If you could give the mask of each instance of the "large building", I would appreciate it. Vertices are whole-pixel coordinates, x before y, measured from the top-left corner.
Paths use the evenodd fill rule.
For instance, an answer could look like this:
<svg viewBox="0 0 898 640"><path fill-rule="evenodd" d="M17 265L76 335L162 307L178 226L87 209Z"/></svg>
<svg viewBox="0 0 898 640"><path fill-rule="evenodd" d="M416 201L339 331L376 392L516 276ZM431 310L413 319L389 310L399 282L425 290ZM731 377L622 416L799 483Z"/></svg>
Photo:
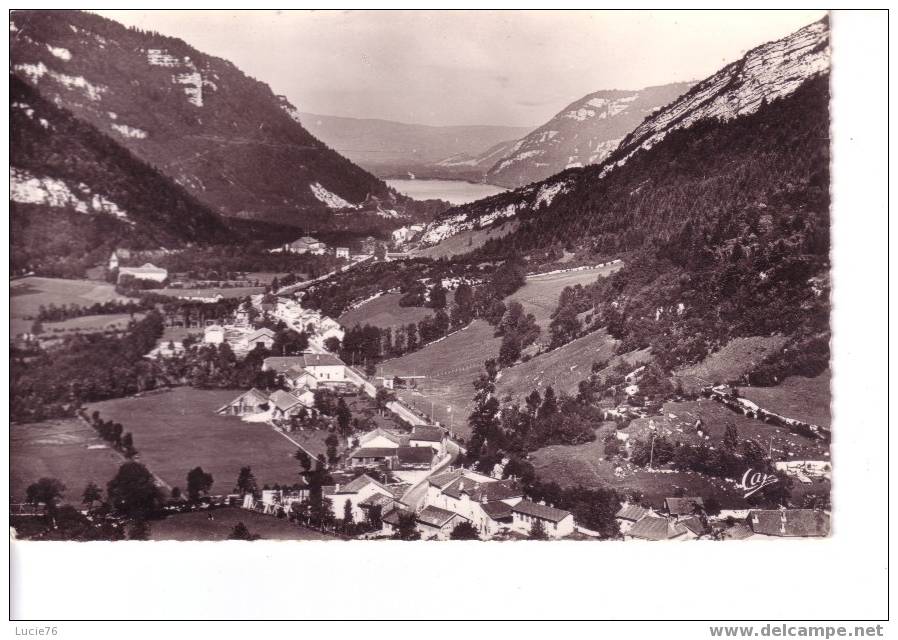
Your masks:
<svg viewBox="0 0 898 640"><path fill-rule="evenodd" d="M305 353L298 356L268 357L263 362L262 369L274 371L278 374L287 375L296 369L303 369L316 378L317 385L340 384L347 382L346 371L346 365L336 356L331 354Z"/></svg>
<svg viewBox="0 0 898 640"><path fill-rule="evenodd" d="M309 236L305 236L290 243L284 245L281 250L286 253L304 254L307 253L318 255L324 254L327 250L326 244L315 238Z"/></svg>
<svg viewBox="0 0 898 640"><path fill-rule="evenodd" d="M120 267L118 271L118 280L120 283L124 276L129 276L139 280L148 280L163 283L168 277L168 273L166 269L154 265L150 263L146 263L139 267Z"/></svg>

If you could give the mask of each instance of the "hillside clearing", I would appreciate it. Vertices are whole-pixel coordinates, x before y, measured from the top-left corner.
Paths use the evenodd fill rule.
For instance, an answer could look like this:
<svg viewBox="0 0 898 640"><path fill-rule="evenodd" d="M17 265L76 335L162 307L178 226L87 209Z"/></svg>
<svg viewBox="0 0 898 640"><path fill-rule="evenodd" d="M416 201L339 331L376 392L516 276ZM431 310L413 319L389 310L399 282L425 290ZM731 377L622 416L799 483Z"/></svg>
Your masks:
<svg viewBox="0 0 898 640"><path fill-rule="evenodd" d="M740 395L767 410L787 417L811 423L823 427L831 427L831 391L830 386L831 374L829 370L813 378L798 376L789 377L776 387L737 387Z"/></svg>
<svg viewBox="0 0 898 640"><path fill-rule="evenodd" d="M703 387L718 384L737 381L751 371L767 357L781 350L788 340L783 336L753 336L733 339L719 350L707 356L702 362L677 370L673 375L682 381L684 391L696 393Z"/></svg>
<svg viewBox="0 0 898 640"><path fill-rule="evenodd" d="M351 309L339 317L338 321L346 328L350 328L356 325L370 325L382 328L405 326L412 323L416 324L428 316L436 314L436 309L421 307L404 307L399 305L399 301L402 295L398 293L388 293L372 300L355 309Z"/></svg>
<svg viewBox="0 0 898 640"><path fill-rule="evenodd" d="M484 229L466 230L449 237L435 245L414 251L414 257L425 257L436 259L464 254L479 248L491 239L499 239L517 230L519 223L516 219L496 225L490 226Z"/></svg>

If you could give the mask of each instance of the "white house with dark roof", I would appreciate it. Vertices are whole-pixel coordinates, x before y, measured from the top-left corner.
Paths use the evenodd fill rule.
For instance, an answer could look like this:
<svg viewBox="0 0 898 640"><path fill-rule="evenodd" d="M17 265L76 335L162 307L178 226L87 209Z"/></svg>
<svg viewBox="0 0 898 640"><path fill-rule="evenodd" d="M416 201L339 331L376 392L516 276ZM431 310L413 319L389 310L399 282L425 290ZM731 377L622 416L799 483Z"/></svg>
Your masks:
<svg viewBox="0 0 898 640"><path fill-rule="evenodd" d="M214 324L204 328L204 342L208 344L222 344L225 340L225 330L221 325Z"/></svg>
<svg viewBox="0 0 898 640"><path fill-rule="evenodd" d="M337 356L327 353L306 353L296 356L270 357L265 359L262 366L262 370L272 370L279 374L285 374L296 367L307 371L315 377L319 385L336 384L347 382L346 371L346 365Z"/></svg>
<svg viewBox="0 0 898 640"><path fill-rule="evenodd" d="M546 534L549 538L561 538L573 534L575 525L573 516L570 512L523 499L512 505L512 528L520 533L529 534L535 522L541 521Z"/></svg>
<svg viewBox="0 0 898 640"><path fill-rule="evenodd" d="M282 390L275 390L269 398L273 419L288 419L293 416L299 414L303 408L310 409L314 404L314 395L311 391L289 392Z"/></svg>

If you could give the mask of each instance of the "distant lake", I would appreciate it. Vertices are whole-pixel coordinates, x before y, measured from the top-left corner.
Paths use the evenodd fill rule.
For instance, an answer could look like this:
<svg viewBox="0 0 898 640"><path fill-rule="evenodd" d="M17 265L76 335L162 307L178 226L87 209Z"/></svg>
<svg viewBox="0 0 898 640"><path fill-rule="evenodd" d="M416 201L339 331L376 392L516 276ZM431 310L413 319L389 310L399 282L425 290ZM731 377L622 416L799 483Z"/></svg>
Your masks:
<svg viewBox="0 0 898 640"><path fill-rule="evenodd" d="M459 180L417 179L390 179L385 182L401 193L417 200L438 199L447 201L454 205L458 205L468 203L504 192L506 189L495 185L475 183Z"/></svg>

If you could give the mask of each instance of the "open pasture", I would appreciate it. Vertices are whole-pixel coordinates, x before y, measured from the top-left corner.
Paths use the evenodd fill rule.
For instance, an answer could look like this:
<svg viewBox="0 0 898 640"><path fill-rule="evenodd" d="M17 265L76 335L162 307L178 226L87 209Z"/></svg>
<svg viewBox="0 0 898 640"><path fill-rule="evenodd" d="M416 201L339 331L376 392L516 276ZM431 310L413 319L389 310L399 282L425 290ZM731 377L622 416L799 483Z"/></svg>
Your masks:
<svg viewBox="0 0 898 640"><path fill-rule="evenodd" d="M10 281L10 309L12 318L29 318L36 317L41 306L67 306L72 304L84 306L116 300L126 301L130 299L115 292L114 285L105 282L85 280L72 280L56 278L28 277Z"/></svg>
<svg viewBox="0 0 898 640"><path fill-rule="evenodd" d="M83 489L92 481L105 490L106 483L117 473L122 457L97 436L96 432L80 419L72 418L24 424L11 424L10 429L10 497L12 502L23 502L27 486L43 477L57 478L68 487L63 497L64 502L80 506Z"/></svg>
<svg viewBox="0 0 898 640"><path fill-rule="evenodd" d="M185 489L187 472L198 465L214 476L213 493L228 493L232 490L241 466L251 466L259 485L293 483L298 480L299 464L293 457L297 447L265 423L244 422L238 417L217 415L216 410L239 395L241 390L200 390L187 387L181 387L171 390L99 402L88 407L88 413L98 409L102 419L118 421L133 434L140 461L170 485Z"/></svg>

